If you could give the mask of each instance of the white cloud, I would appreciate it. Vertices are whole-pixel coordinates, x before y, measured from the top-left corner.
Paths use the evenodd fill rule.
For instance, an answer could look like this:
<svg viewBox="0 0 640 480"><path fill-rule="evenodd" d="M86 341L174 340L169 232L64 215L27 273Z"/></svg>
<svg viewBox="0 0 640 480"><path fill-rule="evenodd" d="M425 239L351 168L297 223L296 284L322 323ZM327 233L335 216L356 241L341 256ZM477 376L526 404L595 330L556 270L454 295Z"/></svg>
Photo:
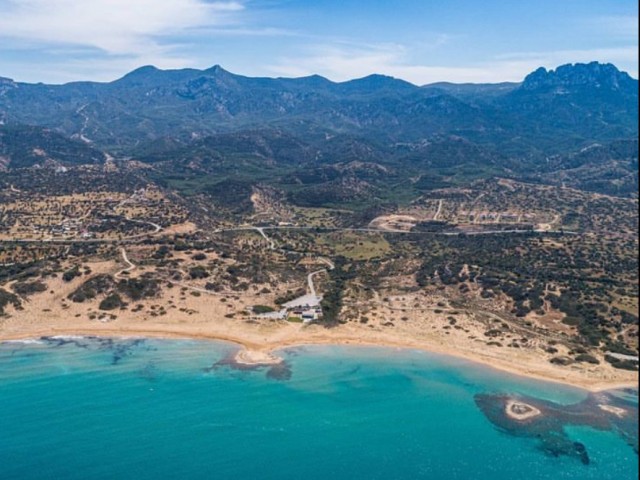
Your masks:
<svg viewBox="0 0 640 480"><path fill-rule="evenodd" d="M406 80L419 85L440 81L471 82L479 82L494 81L499 75L503 81L505 72L495 72L484 66L453 67L447 66L433 66L414 64L408 60L409 52L407 48L401 45L389 45L371 46L367 48L352 48L343 46L331 45L332 46L314 47L307 55L296 58L284 58L269 68L274 74L289 76L303 76L317 73L337 81L343 81L376 73L389 75ZM509 72L508 79L514 76Z"/></svg>
<svg viewBox="0 0 640 480"><path fill-rule="evenodd" d="M222 26L236 23L235 14L244 9L243 5L235 1L208 2L201 0L0 0L0 37L22 40L33 46L41 44L49 47L57 45L77 46L96 49L109 55L122 55L143 58L166 57L172 48L161 41L163 36L185 32L189 29L206 26Z"/></svg>
<svg viewBox="0 0 640 480"><path fill-rule="evenodd" d="M520 81L529 72L540 66L551 68L564 63L596 60L613 63L638 78L636 16L601 16L579 20L582 26L615 40L601 45L617 45L613 48L537 52L516 52L498 56L470 57L470 52L479 51L465 36L439 32L420 32L423 40L409 45L393 44L366 44L353 37L327 36L310 31L287 15L286 9L266 8L267 0L109 0L0 0L0 74L31 81L64 81L82 79L111 80L140 65L152 64L162 68L203 67L215 61L235 66L240 74L302 76L318 73L334 80L346 80L376 73L387 74L419 84L441 81L472 82Z"/></svg>
<svg viewBox="0 0 640 480"><path fill-rule="evenodd" d="M401 45L383 45L363 47L354 47L334 44L326 46L316 46L310 49L306 55L282 58L275 64L268 67L272 74L288 76L304 76L316 73L337 81L342 81L365 76L374 73L380 73L403 79L419 85L442 81L479 83L486 82L521 81L527 74L541 66L551 68L567 63L598 61L614 63L637 78L638 66L636 58L637 51L636 47L627 47L607 49L554 51L550 52L525 52L503 55L472 63L463 67L456 67L444 65L424 65L411 60L409 49Z"/></svg>
<svg viewBox="0 0 640 480"><path fill-rule="evenodd" d="M502 62L507 62L524 66L543 66L549 68L554 68L559 65L570 63L585 63L593 61L598 61L604 63L612 63L622 70L626 71L635 78L638 78L638 71L637 46L624 46L613 48L603 48L576 50L562 50L546 52L518 52L497 56L496 59Z"/></svg>

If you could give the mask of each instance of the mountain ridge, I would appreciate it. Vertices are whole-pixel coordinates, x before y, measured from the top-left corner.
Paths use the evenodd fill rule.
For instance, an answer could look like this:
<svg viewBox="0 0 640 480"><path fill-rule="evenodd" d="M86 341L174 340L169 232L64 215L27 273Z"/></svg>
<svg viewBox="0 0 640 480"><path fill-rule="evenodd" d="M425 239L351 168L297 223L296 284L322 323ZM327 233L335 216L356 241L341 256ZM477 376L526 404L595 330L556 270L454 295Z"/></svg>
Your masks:
<svg viewBox="0 0 640 480"><path fill-rule="evenodd" d="M52 129L69 137L83 138L97 147L125 155L142 142L171 137L181 142L213 135L267 127L286 130L292 135L318 138L342 134L374 140L378 143L419 143L440 136L454 135L481 145L491 145L507 155L538 157L560 153L597 142L637 136L637 81L612 65L593 62L588 64L568 64L549 71L543 68L532 72L520 83L478 84L458 84L442 83L420 86L388 76L375 74L345 82L336 83L317 75L294 79L288 78L247 77L231 73L216 65L205 70L191 69L161 70L152 66L143 66L110 83L78 82L61 85L30 84L17 82L0 82L0 122L35 125Z"/></svg>
<svg viewBox="0 0 640 480"><path fill-rule="evenodd" d="M151 64L140 66L112 80L103 81L83 80L73 80L65 83L49 84L42 82L29 82L17 81L13 78L0 75L0 83L6 81L26 85L38 85L61 86L77 83L87 83L103 85L113 83L132 75L137 76L143 74L183 72L192 72L196 74L214 74L220 72L250 79L299 80L318 78L337 85L365 79L372 77L382 77L397 80L419 88L429 87L442 84L462 86L471 85L490 85L517 84L524 83L526 77L541 72L560 75L574 68L602 69L607 70L612 69L638 83L638 79L632 77L628 72L618 69L614 64L592 61L587 63L578 62L562 64L553 69L541 66L527 75L522 82L512 81L486 82L455 82L444 79L420 85L404 79L381 73L371 73L361 77L356 77L342 81L335 81L318 74L312 74L296 77L279 77L251 76L233 73L218 64L202 69L191 67L163 69Z"/></svg>

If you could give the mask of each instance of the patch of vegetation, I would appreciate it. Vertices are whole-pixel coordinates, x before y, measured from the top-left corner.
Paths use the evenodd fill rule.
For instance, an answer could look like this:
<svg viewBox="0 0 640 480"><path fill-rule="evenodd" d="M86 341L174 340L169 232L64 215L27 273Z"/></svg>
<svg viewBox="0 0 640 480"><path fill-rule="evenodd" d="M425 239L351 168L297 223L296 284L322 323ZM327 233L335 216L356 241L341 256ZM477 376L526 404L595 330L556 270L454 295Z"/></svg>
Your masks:
<svg viewBox="0 0 640 480"><path fill-rule="evenodd" d="M19 295L24 297L43 292L47 290L47 285L40 281L28 281L24 282L17 282L12 285L12 290Z"/></svg>
<svg viewBox="0 0 640 480"><path fill-rule="evenodd" d="M107 274L100 274L91 278L85 282L67 297L74 302L79 303L96 298L97 295L109 292L114 287L114 280L112 276Z"/></svg>
<svg viewBox="0 0 640 480"><path fill-rule="evenodd" d="M329 327L335 326L341 323L340 317L340 313L342 309L344 291L347 281L355 277L355 269L351 269L347 268L347 262L345 257L337 257L334 262L335 268L329 272L330 280L328 288L321 303L323 311L323 316L319 323Z"/></svg>
<svg viewBox="0 0 640 480"><path fill-rule="evenodd" d="M209 273L205 267L201 266L196 266L189 269L189 274L190 278L194 280L199 279L203 279L209 277Z"/></svg>
<svg viewBox="0 0 640 480"><path fill-rule="evenodd" d="M256 305L252 307L252 311L257 314L260 314L274 312L275 310L274 308L269 306L263 305Z"/></svg>
<svg viewBox="0 0 640 480"><path fill-rule="evenodd" d="M575 359L576 362L583 362L593 364L599 364L600 362L597 358L592 355L587 354L583 353L576 356Z"/></svg>
<svg viewBox="0 0 640 480"><path fill-rule="evenodd" d="M21 307L21 303L19 298L15 294L8 292L0 287L0 314L5 314L4 308L10 304L17 309Z"/></svg>
<svg viewBox="0 0 640 480"><path fill-rule="evenodd" d="M98 307L101 310L113 310L117 308L120 308L125 305L120 296L116 293L112 293L103 299L100 303Z"/></svg>
<svg viewBox="0 0 640 480"><path fill-rule="evenodd" d="M638 371L639 367L638 361L628 359L624 360L610 355L605 355L605 360L609 363L615 368L621 369L625 370Z"/></svg>
<svg viewBox="0 0 640 480"><path fill-rule="evenodd" d="M637 315L610 307L616 292L637 282L637 241L622 242L604 238L559 236L549 240L533 234L524 233L517 235L466 236L446 237L417 236L415 243L419 245L422 262L415 275L419 286L440 285L450 286L465 285L459 292L465 294L473 283L481 288L481 298L505 296L512 302L510 314L522 318L532 313L543 316L549 309L564 313L563 323L576 327L580 340L585 346L596 347L610 344L626 325L637 324ZM633 296L638 294L634 286Z"/></svg>
<svg viewBox="0 0 640 480"><path fill-rule="evenodd" d="M160 285L159 280L143 277L132 279L124 279L119 281L116 287L119 292L125 295L130 299L134 301L138 301L145 298L151 298L157 296L160 291Z"/></svg>
<svg viewBox="0 0 640 480"><path fill-rule="evenodd" d="M63 281L68 282L72 281L75 278L81 275L80 268L76 265L71 268L65 271L62 276Z"/></svg>

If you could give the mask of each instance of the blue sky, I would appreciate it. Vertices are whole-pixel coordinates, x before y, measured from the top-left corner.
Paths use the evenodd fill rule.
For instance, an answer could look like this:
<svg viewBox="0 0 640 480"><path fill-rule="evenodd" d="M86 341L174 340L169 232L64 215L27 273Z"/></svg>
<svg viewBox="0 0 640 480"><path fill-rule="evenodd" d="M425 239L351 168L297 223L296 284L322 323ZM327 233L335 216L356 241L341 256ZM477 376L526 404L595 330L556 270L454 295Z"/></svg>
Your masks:
<svg viewBox="0 0 640 480"><path fill-rule="evenodd" d="M150 64L163 68L206 68L218 63L231 72L253 76L302 76L316 73L340 81L379 72L420 84L438 81L469 82L518 81L540 65L551 69L561 64L592 61L611 62L638 79L638 4L631 0L359 0L0 0L0 75L22 81L58 83L81 79L110 81L139 66Z"/></svg>

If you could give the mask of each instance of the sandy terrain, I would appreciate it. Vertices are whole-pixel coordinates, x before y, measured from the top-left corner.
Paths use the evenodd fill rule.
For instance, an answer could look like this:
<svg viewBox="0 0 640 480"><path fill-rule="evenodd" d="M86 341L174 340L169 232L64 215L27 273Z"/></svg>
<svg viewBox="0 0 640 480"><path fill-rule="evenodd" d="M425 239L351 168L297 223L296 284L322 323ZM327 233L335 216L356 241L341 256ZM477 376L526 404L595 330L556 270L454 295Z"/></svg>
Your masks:
<svg viewBox="0 0 640 480"><path fill-rule="evenodd" d="M376 218L369 223L369 228L378 229L385 231L400 231L407 232L411 230L420 220L419 220L413 216L407 215L399 215L390 215L380 216Z"/></svg>
<svg viewBox="0 0 640 480"><path fill-rule="evenodd" d="M47 291L27 298L20 312L7 307L7 315L0 317L0 340L24 339L50 335L70 334L108 336L140 336L172 338L218 339L237 343L246 347L236 360L241 364L262 364L277 362L277 350L291 346L310 344L331 344L383 346L412 348L461 357L513 373L573 385L591 390L637 385L638 373L615 369L604 361L597 365L578 363L562 366L549 363L549 356L536 344L513 348L489 346L484 335L485 327L474 319L473 312L459 312L455 328L450 325L450 308L434 309L425 296L417 307L413 298L394 297L378 304L372 299L369 323L352 321L331 329L316 325L306 325L284 321L250 319L246 308L256 303L255 295L222 295L190 291L177 285L164 291L160 297L131 303L127 309L104 312L97 309L97 302L73 303L65 298L87 279L82 277L65 284L60 278L47 278ZM93 273L115 273L123 269L123 264L114 262L95 262L90 264Z"/></svg>
<svg viewBox="0 0 640 480"><path fill-rule="evenodd" d="M525 421L538 416L541 414L541 411L537 408L525 403L517 402L513 400L509 400L505 406L505 411L508 417L518 421Z"/></svg>
<svg viewBox="0 0 640 480"><path fill-rule="evenodd" d="M613 414L621 418L627 414L626 410L622 408L609 405L605 404L599 404L598 407L602 410Z"/></svg>

